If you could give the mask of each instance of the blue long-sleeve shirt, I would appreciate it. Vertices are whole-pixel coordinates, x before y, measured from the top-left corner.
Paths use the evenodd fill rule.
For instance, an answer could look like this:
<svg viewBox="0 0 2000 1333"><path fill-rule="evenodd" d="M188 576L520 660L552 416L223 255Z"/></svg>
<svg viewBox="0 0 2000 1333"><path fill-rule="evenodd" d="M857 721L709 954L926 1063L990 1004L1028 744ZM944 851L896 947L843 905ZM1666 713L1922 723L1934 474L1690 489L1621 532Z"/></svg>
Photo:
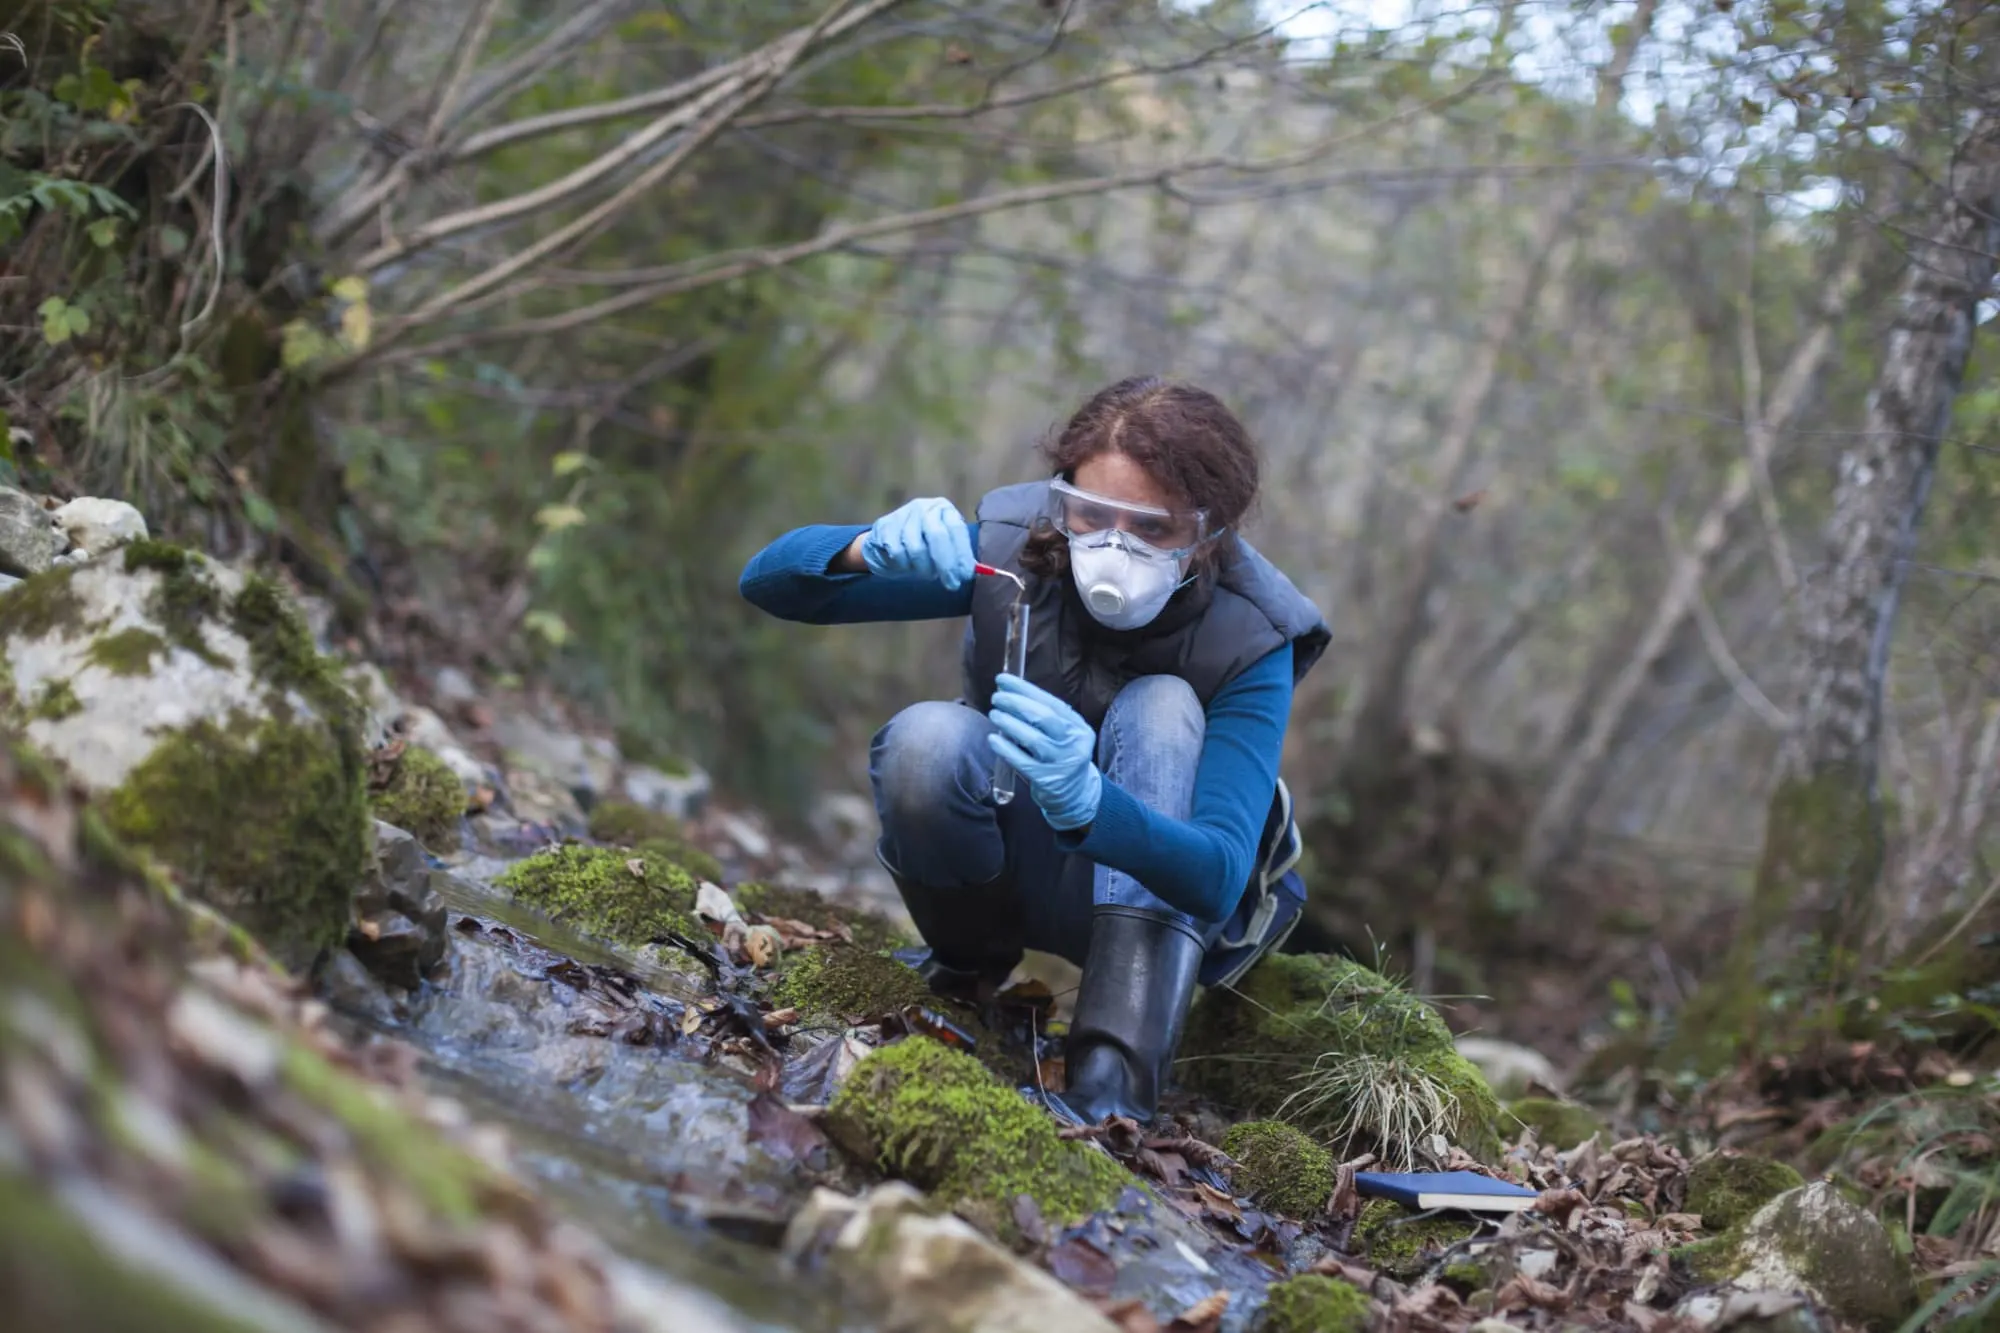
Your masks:
<svg viewBox="0 0 2000 1333"><path fill-rule="evenodd" d="M1170 819L1106 779L1096 819L1083 830L1056 833L1059 847L1133 876L1166 903L1202 921L1219 922L1233 912L1248 880L1275 789L1293 692L1292 651L1287 645L1262 658L1224 685L1207 704L1205 737L1197 771L1192 812L1187 820ZM778 618L809 624L840 624L949 618L970 614L972 587L949 590L934 581L885 578L865 573L829 573L829 564L864 530L866 525L810 525L780 537L749 561L739 583L744 598Z"/></svg>

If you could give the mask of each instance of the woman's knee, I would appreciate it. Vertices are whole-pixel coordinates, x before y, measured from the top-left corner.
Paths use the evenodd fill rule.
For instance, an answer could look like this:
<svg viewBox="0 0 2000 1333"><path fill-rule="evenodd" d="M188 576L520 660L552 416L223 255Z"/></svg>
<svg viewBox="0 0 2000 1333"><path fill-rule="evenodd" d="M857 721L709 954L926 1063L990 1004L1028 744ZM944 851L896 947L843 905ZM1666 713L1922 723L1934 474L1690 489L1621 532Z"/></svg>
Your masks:
<svg viewBox="0 0 2000 1333"><path fill-rule="evenodd" d="M960 793L971 794L979 756L989 754L985 737L991 726L981 714L961 704L945 701L924 701L906 707L876 732L871 747L871 775L879 809L886 819L893 810L935 806L941 800Z"/></svg>
<svg viewBox="0 0 2000 1333"><path fill-rule="evenodd" d="M1190 683L1176 675L1152 675L1135 678L1122 688L1109 707L1100 734L1100 755L1107 758L1120 747L1143 746L1147 751L1198 754L1206 731L1206 711Z"/></svg>

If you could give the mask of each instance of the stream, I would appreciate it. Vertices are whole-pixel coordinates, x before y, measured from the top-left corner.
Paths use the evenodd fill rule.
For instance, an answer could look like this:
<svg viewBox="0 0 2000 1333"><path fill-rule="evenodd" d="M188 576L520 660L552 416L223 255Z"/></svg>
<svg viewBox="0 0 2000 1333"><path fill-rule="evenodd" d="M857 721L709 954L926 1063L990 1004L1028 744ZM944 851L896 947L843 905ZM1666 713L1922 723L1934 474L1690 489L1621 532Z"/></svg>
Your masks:
<svg viewBox="0 0 2000 1333"><path fill-rule="evenodd" d="M489 883L509 861L477 856L432 879L447 901L452 942L449 968L418 992L345 992L330 997L345 1023L406 1042L420 1053L420 1075L432 1091L463 1104L475 1120L505 1127L517 1162L561 1209L669 1285L706 1295L716 1330L831 1333L873 1326L869 1311L847 1307L831 1285L791 1271L776 1248L786 1219L811 1187L804 1171L752 1142L748 1112L756 1089L732 1068L678 1052L673 1041L647 1045L574 1031L599 1013L590 991L555 978L578 976L565 962L614 969L640 983L632 1008L670 1022L706 987L698 967L685 971L603 947L511 902Z"/></svg>

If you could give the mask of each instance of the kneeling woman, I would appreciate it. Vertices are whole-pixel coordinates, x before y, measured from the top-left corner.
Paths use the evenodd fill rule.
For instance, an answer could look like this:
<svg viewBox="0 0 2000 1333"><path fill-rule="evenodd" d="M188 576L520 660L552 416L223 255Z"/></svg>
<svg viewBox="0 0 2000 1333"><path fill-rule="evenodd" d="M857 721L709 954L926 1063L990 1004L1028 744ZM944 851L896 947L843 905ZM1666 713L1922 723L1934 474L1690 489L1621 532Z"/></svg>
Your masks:
<svg viewBox="0 0 2000 1333"><path fill-rule="evenodd" d="M1056 1110L1086 1123L1113 1114L1151 1120L1206 956L1232 953L1229 976L1278 942L1280 913L1242 910L1296 836L1277 773L1295 684L1324 650L1330 634L1315 607L1235 530L1257 495L1258 458L1243 426L1213 394L1181 384L1136 377L1102 390L1044 447L1054 477L1001 488L985 496L972 525L944 498L916 499L867 526L807 526L783 536L750 561L740 585L747 600L782 619L823 624L969 616L962 699L911 704L875 735L870 768L883 831L878 849L930 951L921 968L937 992L973 1000L991 994L1030 947L1066 956L1084 969L1066 1050L1067 1088ZM974 561L1019 575L1031 608L1025 679L1001 670L1014 580L976 575ZM997 804L990 793L996 755L1017 770L1033 799Z"/></svg>

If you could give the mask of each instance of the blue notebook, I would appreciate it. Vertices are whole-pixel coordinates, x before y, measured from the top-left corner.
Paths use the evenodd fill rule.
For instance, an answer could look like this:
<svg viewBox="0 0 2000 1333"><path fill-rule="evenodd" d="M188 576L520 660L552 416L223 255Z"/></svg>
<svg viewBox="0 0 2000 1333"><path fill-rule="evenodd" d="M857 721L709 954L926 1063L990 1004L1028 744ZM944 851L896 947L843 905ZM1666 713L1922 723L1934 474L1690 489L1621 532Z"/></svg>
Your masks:
<svg viewBox="0 0 2000 1333"><path fill-rule="evenodd" d="M1423 1173L1357 1172L1354 1178L1357 1190L1362 1196L1386 1198L1414 1210L1453 1209L1480 1212L1517 1212L1531 1208L1539 1196L1537 1191L1467 1171Z"/></svg>

